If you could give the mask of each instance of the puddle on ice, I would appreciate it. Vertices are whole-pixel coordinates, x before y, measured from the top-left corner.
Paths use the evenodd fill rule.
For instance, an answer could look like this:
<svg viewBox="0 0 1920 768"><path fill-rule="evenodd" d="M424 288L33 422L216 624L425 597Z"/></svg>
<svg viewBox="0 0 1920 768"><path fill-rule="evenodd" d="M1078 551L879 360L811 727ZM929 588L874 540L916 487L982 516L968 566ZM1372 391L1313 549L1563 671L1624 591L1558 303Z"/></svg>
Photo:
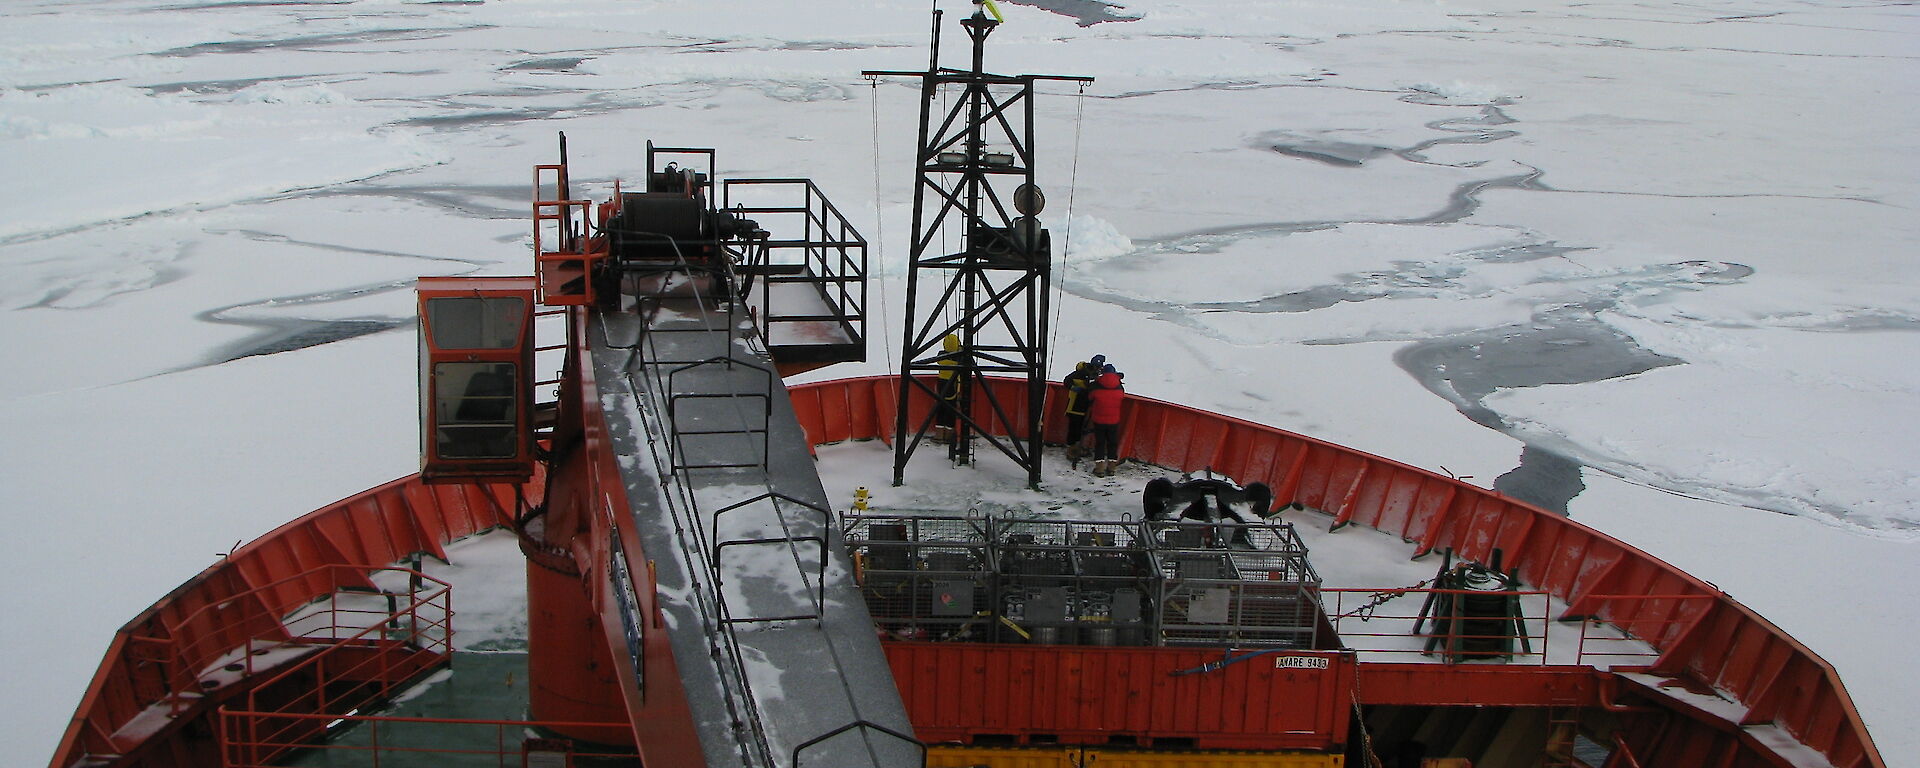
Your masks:
<svg viewBox="0 0 1920 768"><path fill-rule="evenodd" d="M1123 15L1117 12L1123 10L1126 6L1090 0L1008 0L1009 4L1026 6L1041 9L1074 19L1079 26L1087 27L1106 22L1121 22L1136 21L1139 17Z"/></svg>

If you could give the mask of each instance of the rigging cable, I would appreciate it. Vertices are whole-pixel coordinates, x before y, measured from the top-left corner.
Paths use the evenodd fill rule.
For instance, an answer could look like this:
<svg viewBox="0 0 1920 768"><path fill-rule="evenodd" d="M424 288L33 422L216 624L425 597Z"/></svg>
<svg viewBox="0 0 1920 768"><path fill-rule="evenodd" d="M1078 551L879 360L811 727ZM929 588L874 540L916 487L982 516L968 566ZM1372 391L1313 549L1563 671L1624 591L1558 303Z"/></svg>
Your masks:
<svg viewBox="0 0 1920 768"><path fill-rule="evenodd" d="M1056 294L1054 298L1054 314L1051 337L1048 341L1048 350L1057 350L1065 293L1064 286L1071 273L1071 262L1069 258L1071 245L1074 201L1077 190L1077 170L1081 147L1081 139L1086 93L1086 84L1081 82L1076 99L1075 131L1070 176L1066 226L1066 232L1061 250L1060 275L1053 285Z"/></svg>
<svg viewBox="0 0 1920 768"><path fill-rule="evenodd" d="M967 178L963 175L963 180L953 182L951 187L945 186L947 180L944 173L935 186L943 192L940 208L943 214ZM941 247L940 256L944 258L954 252L949 242L950 228L945 225L943 216L939 216L930 225L939 227L941 238ZM955 319L960 316L960 310L955 308L952 301L945 301L944 320L947 328L956 328L966 318ZM951 90L945 83L939 87L942 102L941 113L944 119L951 108ZM940 294L943 301L951 296L951 283L947 287L943 287ZM926 342L929 352L934 341L929 337L918 341ZM968 244L967 236L963 233L961 237L962 248ZM969 150L969 163L973 162L972 151ZM920 158L916 158L916 166L924 161Z"/></svg>
<svg viewBox="0 0 1920 768"><path fill-rule="evenodd" d="M870 85L872 128L874 199L876 222L875 250L881 273L878 280L880 297L879 308L883 352L889 377L897 375L890 345L890 336L893 331L889 325L887 312L888 300L885 263L884 212L882 206L880 148L880 128L877 96L878 76L869 76L868 80Z"/></svg>

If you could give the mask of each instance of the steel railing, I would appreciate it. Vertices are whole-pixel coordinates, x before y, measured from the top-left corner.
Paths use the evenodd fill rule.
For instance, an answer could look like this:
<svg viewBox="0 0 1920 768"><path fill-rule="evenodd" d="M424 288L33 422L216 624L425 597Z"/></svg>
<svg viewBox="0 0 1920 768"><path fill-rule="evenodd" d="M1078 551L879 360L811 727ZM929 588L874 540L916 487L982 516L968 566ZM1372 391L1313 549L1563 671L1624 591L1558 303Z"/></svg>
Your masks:
<svg viewBox="0 0 1920 768"><path fill-rule="evenodd" d="M810 322L836 322L854 344L864 343L868 290L865 278L868 270L867 242L810 179L762 179L729 179L722 182L722 208L739 216L768 217L787 222L798 219L801 238L757 241L744 260L750 271L766 284L757 301L756 328L771 346L779 344L790 334L784 331L775 334L775 327ZM770 302L773 285L802 284L813 286L828 309L827 314L773 313ZM756 196L764 191L764 197L778 196L784 204L750 204L735 202L736 195ZM793 274L781 274L781 267L789 268ZM780 256L791 251L797 256Z"/></svg>
<svg viewBox="0 0 1920 768"><path fill-rule="evenodd" d="M1607 612L1610 617L1571 617L1555 619L1552 595L1542 590L1518 590L1507 592L1519 600L1518 631L1507 632L1437 633L1432 626L1435 616L1422 615L1435 594L1465 597L1499 594L1481 591L1416 588L1323 588L1321 592L1336 634L1363 659L1390 661L1440 654L1432 643L1454 641L1503 641L1516 649L1507 656L1510 662L1539 665L1568 664L1607 668L1623 664L1651 664L1663 654L1654 640L1689 628L1701 618L1678 608L1688 601L1711 600L1711 595L1600 595L1593 599L1665 609L1663 615L1645 615L1656 611L1619 609ZM1454 626L1466 621L1485 628L1478 616L1460 616ZM1556 627L1575 623L1579 626L1556 632Z"/></svg>
<svg viewBox="0 0 1920 768"><path fill-rule="evenodd" d="M172 693L166 697L169 716L176 716L204 693L240 679L250 680L263 669L285 663L288 655L342 640L340 629L382 625L398 614L407 614L411 626L422 602L445 601L449 585L408 568L337 564L316 567L245 591L165 623L167 637L135 636L131 639L150 649ZM327 596L283 616L267 607L278 602L273 597L289 589L306 590L305 594L323 593ZM373 592L371 574L379 572L404 573L411 588L408 593ZM388 607L387 611L339 605L342 593L381 598ZM421 584L435 584L425 598L420 597ZM194 625L219 628L207 631L184 631ZM398 608L398 600L405 595L408 607ZM360 619L343 622L342 616Z"/></svg>
<svg viewBox="0 0 1920 768"><path fill-rule="evenodd" d="M1583 663L1605 659L1626 660L1641 664L1650 664L1665 653L1661 648L1673 645L1671 640L1704 619L1704 611L1689 611L1687 607L1702 601L1713 602L1718 596L1702 594L1655 594L1651 595L1592 595L1587 597L1602 606L1596 617L1579 617L1581 628L1578 656Z"/></svg>
<svg viewBox="0 0 1920 768"><path fill-rule="evenodd" d="M313 728L313 720L293 715L337 718L391 697L409 685L419 673L445 662L451 656L453 632L450 585L414 571L406 571L418 584L430 581L437 586L422 598L417 591L404 607L394 604L386 613L338 608L339 591L329 596L328 607L311 615L330 617L307 631L327 634L318 650L276 671L247 690L242 708L222 707L223 733L235 738L223 748L224 759L249 765L273 760L284 747L262 752L246 745L303 743L325 733L326 727ZM229 711L278 714L290 723L280 728L266 728L262 718L228 719ZM379 616L375 621L339 621L339 616L364 617Z"/></svg>
<svg viewBox="0 0 1920 768"><path fill-rule="evenodd" d="M384 764L419 765L424 763L521 768L527 749L524 732L535 729L596 729L631 730L630 723L581 723L573 722L374 716L223 710L218 724L225 748L222 768L268 768L279 764L271 758L298 748L313 756L309 764L328 765L346 764L379 768ZM323 742L277 740L271 737L253 740L241 735L247 722L287 720L279 732L353 732L351 737ZM572 751L572 758L593 760L596 766L640 766L639 758L629 753ZM268 760L254 760L243 755L266 755Z"/></svg>
<svg viewBox="0 0 1920 768"><path fill-rule="evenodd" d="M1499 657L1515 663L1548 665L1551 598L1545 591L1523 590L1499 592L1421 588L1321 588L1335 634L1363 660L1400 661L1439 655L1489 659ZM1497 617L1430 615L1429 608L1441 594L1453 596L1456 602L1462 598L1504 594L1519 598L1519 616ZM1506 646L1509 652L1461 651L1461 646L1490 641ZM1441 632L1437 626L1438 619L1449 619L1451 631ZM1482 621L1505 622L1507 631ZM1465 624L1471 624L1473 631L1460 631Z"/></svg>

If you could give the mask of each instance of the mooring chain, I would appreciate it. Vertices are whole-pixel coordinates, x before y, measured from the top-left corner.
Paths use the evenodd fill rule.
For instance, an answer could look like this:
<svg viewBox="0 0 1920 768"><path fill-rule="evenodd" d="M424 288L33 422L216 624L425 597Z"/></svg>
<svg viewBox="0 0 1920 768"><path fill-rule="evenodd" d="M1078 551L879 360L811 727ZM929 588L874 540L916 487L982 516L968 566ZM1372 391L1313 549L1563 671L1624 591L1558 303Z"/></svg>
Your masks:
<svg viewBox="0 0 1920 768"><path fill-rule="evenodd" d="M1362 621L1369 621L1373 616L1375 609L1384 603L1403 596L1409 592L1424 588L1435 580L1427 579L1410 586L1384 590L1373 593L1372 598L1365 604L1349 612L1330 617L1332 621L1357 616Z"/></svg>

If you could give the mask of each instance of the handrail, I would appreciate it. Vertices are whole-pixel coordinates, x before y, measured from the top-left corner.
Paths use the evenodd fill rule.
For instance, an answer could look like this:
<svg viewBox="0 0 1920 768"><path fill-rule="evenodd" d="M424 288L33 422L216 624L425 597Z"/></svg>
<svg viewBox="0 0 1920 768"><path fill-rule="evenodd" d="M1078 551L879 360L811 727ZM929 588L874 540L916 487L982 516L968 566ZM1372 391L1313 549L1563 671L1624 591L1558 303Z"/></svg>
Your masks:
<svg viewBox="0 0 1920 768"><path fill-rule="evenodd" d="M533 202L533 232L534 252L537 257L550 252L543 248L542 221L557 221L555 252L579 252L578 240L587 231L589 200L563 199L569 192L568 167L563 164L535 164L532 194ZM543 195L543 181L552 176L553 196ZM574 212L578 208L578 220Z"/></svg>
<svg viewBox="0 0 1920 768"><path fill-rule="evenodd" d="M666 416L672 441L671 450L675 457L673 467L676 472L685 470L759 467L764 469L768 460L773 381L778 375L764 366L729 355L717 356L679 366L667 371L665 378ZM739 427L704 430L685 429L681 427L679 405L686 400L758 398L761 402L759 427L748 424ZM686 451L683 438L690 435L718 435L723 434L760 435L759 460L748 463L717 463L693 464L680 461ZM709 365L719 365L729 370L737 366L755 371L763 377L761 391L737 392L680 392L674 385L676 379L683 373ZM735 415L744 416L736 406ZM655 362L655 365L671 364Z"/></svg>
<svg viewBox="0 0 1920 768"><path fill-rule="evenodd" d="M722 581L720 576L721 552L723 547L786 543L797 570L806 581L806 564L801 562L797 542L810 541L816 545L820 556L816 576L809 590L815 613L808 616L781 616L777 617L725 618L722 623L730 624L812 619L817 623L825 618L825 591L826 569L829 557L827 539L823 536L795 536L781 511L779 502L784 501L821 514L823 532L831 529L832 512L820 507L784 494L771 491L716 510L711 516L713 529L708 540L714 542L709 563L716 590L720 588ZM723 514L741 509L762 501L769 501L781 529L782 537L720 540L719 520Z"/></svg>
<svg viewBox="0 0 1920 768"><path fill-rule="evenodd" d="M464 760L494 755L499 768L519 768L522 755L521 742L508 740L508 732L538 729L625 729L630 723L609 723L458 718L406 717L382 715L285 713L223 708L219 720L222 744L222 768L267 768L279 764L272 761L248 761L241 758L246 753L275 755L296 747L323 755L342 755L338 759L367 761L379 766L382 755L418 762L425 755L457 756ZM281 718L308 725L297 730L336 729L342 723L367 730L370 744L296 741L249 741L238 736L237 727L249 719ZM438 733L451 726L494 730L495 749L445 747ZM382 735L382 725L390 731L432 727L437 735L426 744L413 744ZM626 761L638 766L638 759L631 754L588 750L570 752L573 758L589 758L599 761Z"/></svg>
<svg viewBox="0 0 1920 768"><path fill-rule="evenodd" d="M801 756L804 751L814 746L825 742L844 733L855 730L872 730L894 739L908 743L918 749L921 756L920 763L924 766L927 755L927 747L925 743L909 735L904 734L863 719L851 722L833 730L815 737L795 746L792 752L790 765L794 768L798 768L802 765Z"/></svg>
<svg viewBox="0 0 1920 768"><path fill-rule="evenodd" d="M360 565L326 564L258 586L234 596L224 603L204 606L175 620L163 622L171 637L190 636L194 638L181 643L166 641L176 666L172 667L173 688L176 692L197 691L204 686L199 683L201 676L212 663L232 653L237 648L243 651L239 662L246 677L252 677L255 671L254 643L268 636L256 635L249 637L237 646L224 644L206 649L199 647L219 636L192 636L181 629L217 611L225 611L234 603L262 607L252 616L274 622L276 640L315 639L310 636L293 632L292 624L305 618L298 615L271 615L264 610L263 604L250 598L296 581L304 581L321 572L333 574L343 571L360 576L360 581L370 581L366 574L383 571L397 572L438 584L440 588L430 599L452 588L446 582L411 569L388 566L378 567ZM184 707L182 697L174 696L169 699L171 713L177 716ZM345 583L333 578L330 595L338 595ZM217 622L226 626L235 626L234 617L224 617ZM330 603L326 613L339 614L337 604ZM408 594L417 596L418 590L414 589ZM252 622L240 622L241 627ZM410 585L418 583L410 578Z"/></svg>
<svg viewBox="0 0 1920 768"><path fill-rule="evenodd" d="M755 327L771 347L780 343L772 327L781 323L826 320L839 322L853 344L864 345L868 301L866 240L810 179L796 178L725 179L721 184L722 208L743 215L797 216L803 233L800 240L762 240L756 244L770 265L773 250L798 250L803 275L761 275L767 285L794 283L814 284L831 314L823 316L771 313L770 289L759 292ZM799 205L750 205L734 203L735 188L756 187L797 188Z"/></svg>
<svg viewBox="0 0 1920 768"><path fill-rule="evenodd" d="M1343 588L1323 587L1318 591L1335 599L1328 616L1336 635L1344 641L1359 638L1429 641L1433 639L1486 640L1504 640L1517 642L1521 649L1497 655L1518 658L1531 665L1549 665L1549 644L1552 624L1548 615L1548 593L1537 590L1512 590L1501 592L1455 589L1390 587L1386 588ZM1425 595L1430 600L1433 595L1477 596L1492 595L1512 595L1537 604L1538 612L1523 610L1517 618L1523 628L1516 632L1493 634L1468 634L1457 632L1418 631L1419 622L1436 618L1425 615L1424 609L1410 614L1379 612L1384 603L1373 602L1377 597L1390 594L1397 597ZM1342 629L1347 620L1356 618L1360 621L1413 622L1415 626L1404 632L1365 632ZM1351 647L1354 643L1346 643L1363 659L1373 655L1390 656L1412 654L1423 656L1433 655L1435 651L1424 645L1407 648L1375 647ZM1346 610L1349 594L1369 598L1364 605L1351 611ZM1527 627L1536 622L1542 627L1537 634Z"/></svg>
<svg viewBox="0 0 1920 768"><path fill-rule="evenodd" d="M1699 594L1590 595L1586 599L1599 603L1671 603L1675 605L1664 618L1646 615L1656 611L1649 609L1637 609L1631 612L1633 619L1609 622L1605 626L1614 628L1623 634L1623 638L1596 636L1593 631L1598 624L1594 619L1577 616L1564 616L1561 621L1582 621L1578 657L1584 660L1589 657L1626 657L1643 658L1658 668L1660 659L1667 657L1674 649L1648 642L1645 638L1673 636L1675 627L1691 631L1705 622L1695 617L1679 615L1678 605L1691 601L1715 601L1719 596ZM1600 643L1603 648L1626 642L1647 643L1651 650L1628 649L1623 651L1588 651L1589 643Z"/></svg>
<svg viewBox="0 0 1920 768"><path fill-rule="evenodd" d="M434 579L443 586L387 615L387 620L373 623L342 639L335 634L329 645L255 684L246 693L247 711L261 712L263 691L283 708L306 703L319 712L335 715L349 714L360 707L390 697L396 690L410 683L417 673L449 658L453 647L451 586ZM267 733L267 740L284 737L294 745L318 734L312 729L293 730L297 723ZM242 720L250 744L261 744L260 719ZM349 649L372 651L369 658L337 664L333 659L346 655ZM270 760L285 748L270 750L263 759L256 747L246 765ZM301 693L289 698L283 696L286 688L296 688ZM438 609L423 617L422 605ZM340 680L351 681L344 689L335 684ZM297 681L295 686L282 686L289 680ZM421 657L429 657L433 663L423 662ZM398 619L406 616L404 626Z"/></svg>
<svg viewBox="0 0 1920 768"><path fill-rule="evenodd" d="M1537 665L1571 664L1608 668L1619 665L1619 659L1638 659L1650 664L1663 654L1647 642L1635 628L1655 627L1652 636L1661 636L1669 625L1688 623L1687 617L1663 619L1638 619L1633 626L1621 626L1588 617L1568 617L1557 620L1550 614L1549 593L1541 590L1515 590L1505 593L1524 598L1539 598L1538 611L1525 610L1519 618L1526 627L1538 622L1541 631L1490 635L1453 635L1462 639L1496 639L1522 641L1537 648L1524 648L1509 655ZM1471 590L1392 587L1322 587L1320 593L1333 596L1334 604L1328 614L1337 635L1347 642L1360 638L1378 638L1378 642L1435 637L1434 632L1364 632L1345 629L1350 618L1361 621L1418 622L1420 614L1381 613L1384 602L1377 598L1426 594L1483 595L1495 593ZM1580 627L1570 659L1562 648L1558 660L1549 648L1555 623L1579 622ZM1361 657L1418 654L1424 656L1432 652L1418 648L1364 647L1376 640L1361 640L1359 644L1348 643ZM1608 595L1603 599L1626 601L1712 600L1709 595ZM1347 611L1348 595L1368 597L1368 601L1355 609Z"/></svg>

